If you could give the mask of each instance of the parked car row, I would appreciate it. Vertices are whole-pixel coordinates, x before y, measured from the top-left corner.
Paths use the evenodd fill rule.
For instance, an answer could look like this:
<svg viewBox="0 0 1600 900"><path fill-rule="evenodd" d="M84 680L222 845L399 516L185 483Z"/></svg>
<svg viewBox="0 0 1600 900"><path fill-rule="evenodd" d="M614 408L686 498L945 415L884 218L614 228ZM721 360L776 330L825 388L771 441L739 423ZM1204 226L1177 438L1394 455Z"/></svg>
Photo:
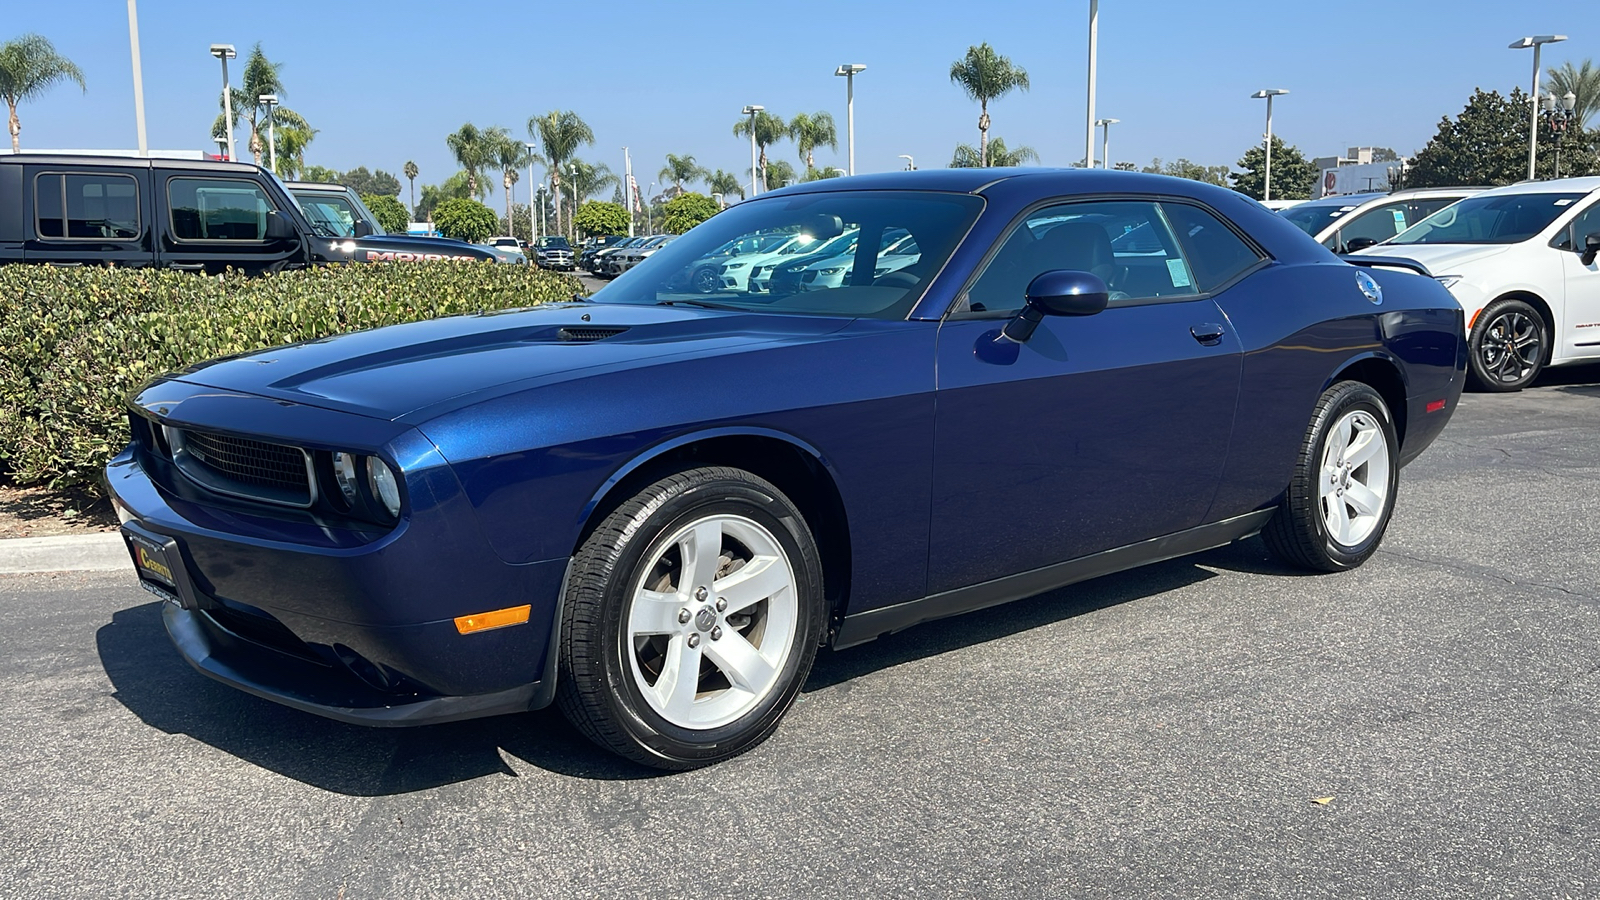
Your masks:
<svg viewBox="0 0 1600 900"><path fill-rule="evenodd" d="M1498 188L1446 188L1330 198L1300 204L1279 213L1336 252L1403 258L1420 264L1456 297L1467 317L1470 380L1476 388L1488 391L1517 391L1532 383L1545 367L1600 361L1600 176L1525 182Z"/></svg>
<svg viewBox="0 0 1600 900"><path fill-rule="evenodd" d="M609 244L596 244L592 252L584 252L585 268L592 274L600 277L613 278L627 271L676 239L677 235L663 234L618 239Z"/></svg>

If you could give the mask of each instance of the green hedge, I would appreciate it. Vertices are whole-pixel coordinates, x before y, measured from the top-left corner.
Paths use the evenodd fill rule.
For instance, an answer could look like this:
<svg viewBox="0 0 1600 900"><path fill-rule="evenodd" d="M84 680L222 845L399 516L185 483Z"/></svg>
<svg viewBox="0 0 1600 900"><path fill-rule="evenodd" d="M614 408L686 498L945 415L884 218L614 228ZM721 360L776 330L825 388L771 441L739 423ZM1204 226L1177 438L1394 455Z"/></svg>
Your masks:
<svg viewBox="0 0 1600 900"><path fill-rule="evenodd" d="M14 482L98 491L100 470L128 442L125 399L152 377L212 358L403 322L565 300L582 289L575 278L540 271L536 267L439 262L351 265L285 273L263 278L214 278L164 270L55 268L17 265L0 267L0 470L9 470Z"/></svg>

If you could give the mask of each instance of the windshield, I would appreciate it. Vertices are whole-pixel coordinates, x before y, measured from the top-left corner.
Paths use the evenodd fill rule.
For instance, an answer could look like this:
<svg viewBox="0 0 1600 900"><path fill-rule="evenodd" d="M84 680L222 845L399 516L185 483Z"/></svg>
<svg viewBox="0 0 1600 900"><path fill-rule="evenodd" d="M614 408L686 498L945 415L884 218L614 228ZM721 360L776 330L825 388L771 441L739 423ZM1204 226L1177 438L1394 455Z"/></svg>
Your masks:
<svg viewBox="0 0 1600 900"><path fill-rule="evenodd" d="M1389 240L1389 244L1507 244L1527 240L1542 231L1561 214L1586 195L1582 193L1520 193L1471 197L1430 215L1414 226Z"/></svg>
<svg viewBox="0 0 1600 900"><path fill-rule="evenodd" d="M1304 203L1279 211L1278 215L1292 223L1308 234L1315 237L1337 219L1355 210L1373 197L1369 196L1349 196L1319 201Z"/></svg>
<svg viewBox="0 0 1600 900"><path fill-rule="evenodd" d="M291 191L301 209L318 233L327 236L350 237L355 235L355 221L366 221L375 235L382 235L386 233L373 216L358 199L354 201L346 195L321 191Z"/></svg>
<svg viewBox="0 0 1600 900"><path fill-rule="evenodd" d="M537 247L541 249L555 249L570 250L570 246L565 236L546 236L538 239Z"/></svg>
<svg viewBox="0 0 1600 900"><path fill-rule="evenodd" d="M843 191L764 198L738 205L720 213L671 242L594 295L593 300L604 303L691 305L723 309L894 319L906 317L930 279L943 266L982 209L982 199L970 195L903 191ZM706 262L725 243L775 231L794 235L784 246L790 252L731 259L708 266ZM921 254L913 263L902 255L897 259L906 266L879 266L879 260L891 246L912 239ZM826 278L810 265L831 257L844 261L843 272Z"/></svg>

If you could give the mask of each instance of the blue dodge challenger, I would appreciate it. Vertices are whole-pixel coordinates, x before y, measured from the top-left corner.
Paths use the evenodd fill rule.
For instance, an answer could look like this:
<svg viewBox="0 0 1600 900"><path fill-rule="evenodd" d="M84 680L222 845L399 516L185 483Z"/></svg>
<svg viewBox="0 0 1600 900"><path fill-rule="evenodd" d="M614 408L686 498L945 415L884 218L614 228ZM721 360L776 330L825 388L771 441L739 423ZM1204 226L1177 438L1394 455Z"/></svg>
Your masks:
<svg viewBox="0 0 1600 900"><path fill-rule="evenodd" d="M1277 557L1313 571L1359 566L1379 545L1395 504L1399 471L1442 431L1461 393L1466 356L1461 307L1433 280L1388 259L1357 269L1242 194L1193 182L1125 172L976 169L874 175L794 186L733 207L684 235L592 297L531 309L427 321L267 350L157 378L130 402L133 442L105 471L141 583L164 600L164 623L181 654L202 673L255 695L348 723L412 725L523 711L555 703L595 742L640 763L679 770L726 759L766 739L796 696L820 646L847 647L929 620L986 607L1260 534ZM725 278L688 277L710 264Z"/></svg>

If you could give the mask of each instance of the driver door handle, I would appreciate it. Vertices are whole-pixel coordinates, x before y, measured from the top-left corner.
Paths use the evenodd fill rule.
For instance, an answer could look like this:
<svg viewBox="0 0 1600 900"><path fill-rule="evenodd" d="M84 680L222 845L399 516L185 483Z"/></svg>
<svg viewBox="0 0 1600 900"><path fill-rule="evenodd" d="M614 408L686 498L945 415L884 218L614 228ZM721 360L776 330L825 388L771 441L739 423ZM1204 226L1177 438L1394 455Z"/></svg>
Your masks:
<svg viewBox="0 0 1600 900"><path fill-rule="evenodd" d="M1221 324L1209 323L1203 323L1192 326L1190 330L1193 337L1201 344L1207 346L1214 346L1220 344L1225 332L1224 328Z"/></svg>

